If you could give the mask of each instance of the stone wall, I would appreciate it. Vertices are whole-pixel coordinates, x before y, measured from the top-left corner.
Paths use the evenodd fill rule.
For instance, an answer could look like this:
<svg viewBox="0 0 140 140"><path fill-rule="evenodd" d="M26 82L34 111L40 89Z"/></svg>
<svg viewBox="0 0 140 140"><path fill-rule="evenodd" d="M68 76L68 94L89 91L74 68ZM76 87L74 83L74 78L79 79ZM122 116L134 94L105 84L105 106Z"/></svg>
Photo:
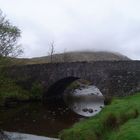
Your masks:
<svg viewBox="0 0 140 140"><path fill-rule="evenodd" d="M70 78L79 78L83 79L88 80L98 87L105 96L125 96L131 94L132 94L137 91L140 91L140 61L98 61L94 62L83 62L63 63L45 64L27 65L19 66L15 66L4 68L4 72L5 71L7 75L16 80L18 84L20 84L25 88L30 88L33 82L37 81L41 82L41 83L44 88L44 97L45 97L49 96L47 92L49 88L50 87L60 80Z"/></svg>

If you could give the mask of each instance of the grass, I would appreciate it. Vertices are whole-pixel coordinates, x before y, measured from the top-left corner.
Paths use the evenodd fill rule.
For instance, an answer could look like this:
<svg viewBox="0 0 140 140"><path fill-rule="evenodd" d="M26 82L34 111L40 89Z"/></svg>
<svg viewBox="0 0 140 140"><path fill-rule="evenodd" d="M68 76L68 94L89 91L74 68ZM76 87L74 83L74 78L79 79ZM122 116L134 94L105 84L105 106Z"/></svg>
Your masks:
<svg viewBox="0 0 140 140"><path fill-rule="evenodd" d="M106 106L99 114L93 117L75 124L72 128L62 131L59 136L61 140L140 140L140 114L139 116L140 110L140 92L135 95L119 99L113 99L112 103L111 104Z"/></svg>
<svg viewBox="0 0 140 140"><path fill-rule="evenodd" d="M117 134L112 134L112 135L109 140L140 140L140 117L136 118L138 119L133 119L128 121L128 122L121 126L119 132L115 133Z"/></svg>
<svg viewBox="0 0 140 140"><path fill-rule="evenodd" d="M73 90L74 92L74 90L79 88L83 86L86 86L92 84L88 81L83 79L77 79L77 80L71 83L67 88L67 90Z"/></svg>
<svg viewBox="0 0 140 140"><path fill-rule="evenodd" d="M17 102L33 100L41 100L43 92L43 88L42 88L41 84L37 83L39 82L34 82L29 90L25 89L17 84L16 85L16 81L13 80L4 76L5 75L0 75L0 106L4 106L10 103L11 102Z"/></svg>

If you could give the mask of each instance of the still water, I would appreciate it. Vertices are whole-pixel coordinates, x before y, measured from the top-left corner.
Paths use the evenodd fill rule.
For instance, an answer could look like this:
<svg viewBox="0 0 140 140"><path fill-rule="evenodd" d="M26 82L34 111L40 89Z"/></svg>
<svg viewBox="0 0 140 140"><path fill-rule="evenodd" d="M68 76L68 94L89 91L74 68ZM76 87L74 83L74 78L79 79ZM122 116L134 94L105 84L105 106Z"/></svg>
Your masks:
<svg viewBox="0 0 140 140"><path fill-rule="evenodd" d="M75 123L82 120L87 117L93 116L99 112L100 112L104 105L104 99L99 89L94 86L89 86L85 87L80 89L75 90L71 95L70 93L67 97L65 94L64 99L66 105L59 104L59 102L56 102L52 104L51 103L47 104L43 104L38 102L22 104L9 108L0 108L0 129L4 131L13 132L17 132L29 134L51 137L55 138L58 136L59 132L65 129L70 127ZM33 140L36 138L31 138L26 140ZM16 133L14 133L15 137Z"/></svg>
<svg viewBox="0 0 140 140"><path fill-rule="evenodd" d="M16 132L20 132L24 133L33 134L51 137L57 137L59 131L64 130L62 129L67 128L69 127L80 119L81 117L72 111L68 108L61 108L55 109L53 106L53 110L51 109L46 105L44 105L40 103L28 103L30 104L22 105L12 108L5 108L0 110L0 128L5 131Z"/></svg>
<svg viewBox="0 0 140 140"><path fill-rule="evenodd" d="M2 136L4 137L0 139L1 140L59 140L55 138L50 138L42 136L38 136L29 134L25 134L14 132L4 132L5 136Z"/></svg>
<svg viewBox="0 0 140 140"><path fill-rule="evenodd" d="M102 94L98 88L94 86L88 86L78 89L75 90L75 91L70 94L64 96L64 100L65 102L71 109L72 110L76 113L82 116L90 117L95 115L101 111L101 110L104 106L104 98Z"/></svg>

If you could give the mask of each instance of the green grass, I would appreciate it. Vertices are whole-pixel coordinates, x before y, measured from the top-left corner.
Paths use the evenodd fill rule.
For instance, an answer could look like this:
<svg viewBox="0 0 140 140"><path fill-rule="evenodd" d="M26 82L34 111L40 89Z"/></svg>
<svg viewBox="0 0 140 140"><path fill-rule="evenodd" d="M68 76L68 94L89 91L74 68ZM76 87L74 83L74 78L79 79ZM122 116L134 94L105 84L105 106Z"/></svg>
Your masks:
<svg viewBox="0 0 140 140"><path fill-rule="evenodd" d="M14 101L15 102L27 101L36 100L41 100L43 92L43 89L40 83L38 82L34 82L30 88L29 90L25 89L16 83L17 82L1 74L0 77L0 106L5 106L6 104Z"/></svg>
<svg viewBox="0 0 140 140"><path fill-rule="evenodd" d="M75 124L72 128L62 131L59 136L61 140L140 140L140 114L139 116L140 110L140 93L137 94L132 96L131 96L119 99L114 99L111 104L106 106L99 114L93 117Z"/></svg>
<svg viewBox="0 0 140 140"><path fill-rule="evenodd" d="M88 85L92 84L88 81L83 79L77 79L77 80L71 83L67 88L67 90L74 90L79 88L82 87L83 84L85 86Z"/></svg>
<svg viewBox="0 0 140 140"><path fill-rule="evenodd" d="M13 102L27 101L32 100L41 100L43 92L43 87L41 85L38 81L34 81L30 87L29 89L25 89L24 85L18 84L17 83L17 82L9 77L7 77L5 71L2 69L6 66L7 66L15 64L17 65L21 63L22 65L23 63L20 61L21 59L12 58L0 57L0 106L4 106L8 103ZM20 60L18 61L14 61L15 60ZM14 62L12 61L16 62L18 63L13 63ZM25 60L23 59L22 59L23 61ZM18 82L18 79L17 80Z"/></svg>
<svg viewBox="0 0 140 140"><path fill-rule="evenodd" d="M12 80L5 77L1 75L0 78L0 105L5 105L6 103L7 102L11 100L19 100L17 101L29 100L29 96L28 92L20 87L21 86L16 85L16 83Z"/></svg>
<svg viewBox="0 0 140 140"><path fill-rule="evenodd" d="M132 119L130 120L126 123L120 127L119 132L115 133L117 134L112 134L112 135L109 140L140 140L140 117L136 118L138 119Z"/></svg>

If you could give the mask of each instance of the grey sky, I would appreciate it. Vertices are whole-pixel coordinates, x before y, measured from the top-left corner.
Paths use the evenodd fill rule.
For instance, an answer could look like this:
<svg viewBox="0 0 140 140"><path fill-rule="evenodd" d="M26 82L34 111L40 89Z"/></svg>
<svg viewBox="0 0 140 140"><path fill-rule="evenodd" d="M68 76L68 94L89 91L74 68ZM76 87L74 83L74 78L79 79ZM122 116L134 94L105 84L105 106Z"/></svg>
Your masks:
<svg viewBox="0 0 140 140"><path fill-rule="evenodd" d="M67 51L80 50L82 49L100 51L98 50L112 51L119 52L133 59L140 59L140 0L0 0L0 7L7 17L12 23L20 28L22 32L22 37L20 41L24 48L25 52L24 57L32 57L46 55L48 54L49 43L53 41L55 42L55 48L56 52L62 52L65 50Z"/></svg>

